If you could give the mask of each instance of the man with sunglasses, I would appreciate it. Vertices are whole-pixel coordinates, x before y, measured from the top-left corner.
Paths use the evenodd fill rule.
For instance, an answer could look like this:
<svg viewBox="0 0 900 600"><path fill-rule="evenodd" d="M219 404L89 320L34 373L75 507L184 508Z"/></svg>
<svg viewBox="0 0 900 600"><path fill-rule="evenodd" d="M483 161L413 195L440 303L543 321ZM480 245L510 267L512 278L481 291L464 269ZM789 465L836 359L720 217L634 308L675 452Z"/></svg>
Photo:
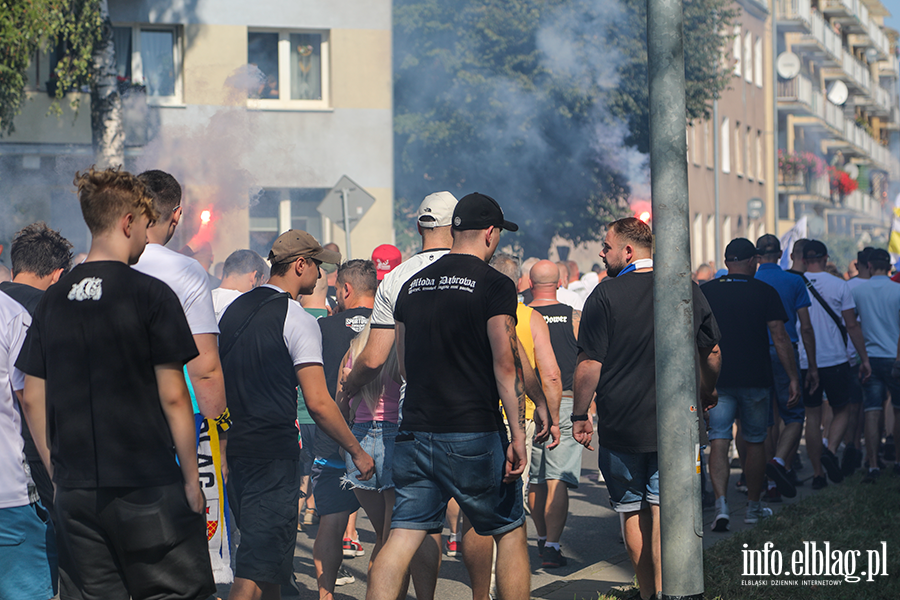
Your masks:
<svg viewBox="0 0 900 600"><path fill-rule="evenodd" d="M320 428L351 456L363 480L371 477L375 464L353 436L327 389L323 366L321 333L315 318L302 309L296 298L314 291L322 262L340 263L340 253L325 249L306 231L289 230L277 238L267 258L271 264L270 282L240 296L226 310L220 319L220 353L225 374L226 393L233 420L228 443L230 476L226 485L230 503L242 538L235 557L235 579L230 599L279 597L279 586L291 584L301 476L296 421L298 383L310 414Z"/></svg>

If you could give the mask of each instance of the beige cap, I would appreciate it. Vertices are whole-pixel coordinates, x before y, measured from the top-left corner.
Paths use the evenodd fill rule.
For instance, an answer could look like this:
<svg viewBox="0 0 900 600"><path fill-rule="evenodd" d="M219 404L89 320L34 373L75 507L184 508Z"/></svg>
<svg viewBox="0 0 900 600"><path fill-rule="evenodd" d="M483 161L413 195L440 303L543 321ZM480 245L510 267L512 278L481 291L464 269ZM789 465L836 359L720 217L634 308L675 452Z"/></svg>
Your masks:
<svg viewBox="0 0 900 600"><path fill-rule="evenodd" d="M325 263L340 264L341 260L341 254L335 251L324 249L314 237L305 231L291 229L282 234L276 239L268 256L269 262L274 265L301 257L313 258Z"/></svg>
<svg viewBox="0 0 900 600"><path fill-rule="evenodd" d="M427 195L422 202L417 212L417 220L419 225L424 228L433 228L447 226L451 225L454 210L458 200L449 192L443 191Z"/></svg>

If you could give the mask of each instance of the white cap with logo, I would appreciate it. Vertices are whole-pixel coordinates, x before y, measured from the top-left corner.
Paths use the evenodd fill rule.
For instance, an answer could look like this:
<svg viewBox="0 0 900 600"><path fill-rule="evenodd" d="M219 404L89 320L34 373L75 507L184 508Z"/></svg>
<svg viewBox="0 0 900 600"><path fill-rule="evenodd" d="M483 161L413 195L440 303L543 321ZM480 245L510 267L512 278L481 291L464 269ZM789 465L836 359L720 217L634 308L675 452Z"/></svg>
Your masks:
<svg viewBox="0 0 900 600"><path fill-rule="evenodd" d="M452 221L453 213L457 203L457 199L450 192L444 191L440 191L426 196L420 205L417 214L417 221L420 226L424 228L433 228L447 226L451 225Z"/></svg>

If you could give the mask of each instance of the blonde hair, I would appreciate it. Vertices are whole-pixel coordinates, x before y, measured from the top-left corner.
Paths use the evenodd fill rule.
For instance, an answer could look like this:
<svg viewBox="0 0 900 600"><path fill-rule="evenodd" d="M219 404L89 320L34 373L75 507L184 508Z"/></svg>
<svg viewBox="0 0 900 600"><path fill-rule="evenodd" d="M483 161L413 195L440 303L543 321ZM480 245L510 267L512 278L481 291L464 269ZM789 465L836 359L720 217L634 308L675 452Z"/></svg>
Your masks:
<svg viewBox="0 0 900 600"><path fill-rule="evenodd" d="M357 394L366 404L370 412L374 415L376 407L384 392L385 375L395 381L400 381L399 365L395 345L392 345L390 352L379 376L361 388ZM354 363L367 344L371 327L371 317L361 332L350 343L350 354Z"/></svg>
<svg viewBox="0 0 900 600"><path fill-rule="evenodd" d="M160 216L156 210L152 193L140 179L119 167L102 170L92 167L85 173L76 173L74 180L84 220L92 234L100 234L112 228L118 219L129 212L146 216L154 223Z"/></svg>

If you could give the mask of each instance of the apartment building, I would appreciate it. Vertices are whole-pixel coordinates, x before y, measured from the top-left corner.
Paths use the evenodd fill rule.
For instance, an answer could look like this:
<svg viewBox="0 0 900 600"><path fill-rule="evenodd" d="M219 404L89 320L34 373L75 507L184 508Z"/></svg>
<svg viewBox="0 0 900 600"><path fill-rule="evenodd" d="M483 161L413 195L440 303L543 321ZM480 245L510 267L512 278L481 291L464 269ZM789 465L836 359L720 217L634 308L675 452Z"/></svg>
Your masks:
<svg viewBox="0 0 900 600"><path fill-rule="evenodd" d="M778 220L782 232L803 215L808 218L810 236L884 234L890 227L893 198L888 189L900 180L900 162L888 145L900 126L900 105L898 101L898 83L897 32L884 27L884 17L891 15L879 0L776 0L778 69L777 91L779 166Z"/></svg>
<svg viewBox="0 0 900 600"><path fill-rule="evenodd" d="M694 269L704 262L722 266L725 245L734 237L746 237L753 240L764 233L773 231L775 226L774 159L771 41L771 17L765 0L735 0L741 12L733 32L732 46L719 67L731 73L730 86L712 106L712 118L689 125L687 129L689 202L691 235L691 262Z"/></svg>
<svg viewBox="0 0 900 600"><path fill-rule="evenodd" d="M346 174L376 200L351 231L354 257L368 257L375 246L393 240L393 195L391 7L390 0L346 0L338 4L303 0L266 0L250 3L237 0L197 1L109 0L120 88L126 96L126 169L162 168L176 174L185 188L184 222L171 246L181 247L197 233L210 241L217 263L235 249L251 247L264 255L279 232L302 227L324 242L333 241L345 249L343 229L316 211L325 194ZM81 97L81 107L75 112L64 101L62 118L48 114L55 52L36 55L29 74L28 100L12 135L0 140L0 171L6 180L7 209L0 219L0 243L25 223L44 218L74 242L77 250L85 249L87 237L70 184L75 171L92 163L89 96L73 89L68 98Z"/></svg>

